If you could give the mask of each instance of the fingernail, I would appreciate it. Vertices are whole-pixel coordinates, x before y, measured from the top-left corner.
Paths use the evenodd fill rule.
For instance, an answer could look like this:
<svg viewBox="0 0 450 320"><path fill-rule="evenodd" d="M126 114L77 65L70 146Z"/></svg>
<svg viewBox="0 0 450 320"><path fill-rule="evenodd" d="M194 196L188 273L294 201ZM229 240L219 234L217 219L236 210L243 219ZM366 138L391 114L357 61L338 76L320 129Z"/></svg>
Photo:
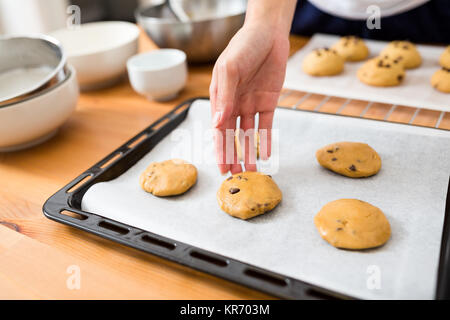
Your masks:
<svg viewBox="0 0 450 320"><path fill-rule="evenodd" d="M214 127L217 127L219 123L220 119L221 118L223 113L221 112L216 112L214 115L213 120L212 118L212 123Z"/></svg>

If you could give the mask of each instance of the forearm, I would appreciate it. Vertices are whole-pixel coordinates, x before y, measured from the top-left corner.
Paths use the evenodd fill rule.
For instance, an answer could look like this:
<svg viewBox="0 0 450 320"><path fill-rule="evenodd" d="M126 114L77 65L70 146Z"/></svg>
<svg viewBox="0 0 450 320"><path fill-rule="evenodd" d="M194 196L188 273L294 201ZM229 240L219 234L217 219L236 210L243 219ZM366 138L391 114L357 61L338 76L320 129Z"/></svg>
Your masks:
<svg viewBox="0 0 450 320"><path fill-rule="evenodd" d="M290 30L297 0L249 0L248 3L245 21L245 26L259 26L263 25L272 28L276 31L288 34Z"/></svg>

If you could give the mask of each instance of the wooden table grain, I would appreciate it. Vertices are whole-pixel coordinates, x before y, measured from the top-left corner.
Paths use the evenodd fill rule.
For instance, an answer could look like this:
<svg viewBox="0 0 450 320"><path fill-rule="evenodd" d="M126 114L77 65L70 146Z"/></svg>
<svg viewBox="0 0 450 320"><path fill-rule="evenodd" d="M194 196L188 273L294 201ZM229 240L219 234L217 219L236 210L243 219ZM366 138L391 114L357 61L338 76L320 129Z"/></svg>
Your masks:
<svg viewBox="0 0 450 320"><path fill-rule="evenodd" d="M208 96L208 88L211 76L212 65L190 66L187 86L176 100L164 103L152 102L134 92L126 80L112 88L81 94L76 111L55 137L43 144L28 150L10 153L0 153L0 299L215 299L266 299L270 296L127 247L49 220L42 215L42 206L45 200L79 174L184 100L196 96ZM336 112L343 103L342 99L333 98L321 106L324 112ZM292 106L306 93L288 92L282 105ZM393 121L407 121L411 110L399 108L391 116ZM314 109L321 100L319 96L310 95L302 108ZM298 50L308 39L300 37L291 37L291 52ZM156 46L142 34L140 40L140 51L152 50ZM424 123L436 123L436 115L424 113L414 116ZM439 122L450 128L450 117L447 112ZM366 114L375 117L384 116L375 110ZM357 104L346 107L350 113L359 108Z"/></svg>

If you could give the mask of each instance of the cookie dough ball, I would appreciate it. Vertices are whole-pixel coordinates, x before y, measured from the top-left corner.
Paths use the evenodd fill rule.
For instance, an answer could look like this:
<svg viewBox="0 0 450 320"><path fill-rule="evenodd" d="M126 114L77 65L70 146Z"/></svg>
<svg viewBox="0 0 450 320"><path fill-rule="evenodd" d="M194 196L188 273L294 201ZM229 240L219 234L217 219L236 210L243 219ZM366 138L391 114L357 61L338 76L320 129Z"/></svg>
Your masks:
<svg viewBox="0 0 450 320"><path fill-rule="evenodd" d="M156 196L170 196L182 194L191 188L195 183L197 179L197 170L195 166L179 159L173 159L160 162L154 162L149 165L145 171L141 174L139 182L143 190L144 190Z"/></svg>
<svg viewBox="0 0 450 320"><path fill-rule="evenodd" d="M414 44L408 41L394 41L390 42L380 54L380 56L396 61L403 65L404 68L408 69L417 68L422 63L422 59L420 54L416 48Z"/></svg>
<svg viewBox="0 0 450 320"><path fill-rule="evenodd" d="M405 72L402 66L396 60L392 60L388 58L378 57L366 61L358 70L357 75L358 79L362 82L368 85L373 86L379 86L383 87L392 86L396 86L401 83L405 76Z"/></svg>
<svg viewBox="0 0 450 320"><path fill-rule="evenodd" d="M443 53L441 55L439 61L440 65L445 68L450 69L450 46L447 46Z"/></svg>
<svg viewBox="0 0 450 320"><path fill-rule="evenodd" d="M316 151L316 157L320 165L330 170L342 175L353 178L369 177L378 173L381 167L381 159L377 152L368 145L364 143L350 142L338 142L326 146Z"/></svg>
<svg viewBox="0 0 450 320"><path fill-rule="evenodd" d="M279 204L282 198L282 194L277 185L270 176L257 172L251 172L247 171L228 177L221 185L217 193L217 198L220 208L231 216L246 220L256 216L260 215L273 209Z"/></svg>
<svg viewBox="0 0 450 320"><path fill-rule="evenodd" d="M448 68L444 68L444 67L439 70L436 71L431 78L431 85L436 89L442 92L446 93L450 93L450 69Z"/></svg>
<svg viewBox="0 0 450 320"><path fill-rule="evenodd" d="M367 58L369 54L369 49L361 38L354 36L346 36L341 38L338 42L332 46L332 49L336 50L339 55L343 57L347 61L355 62L363 60Z"/></svg>
<svg viewBox="0 0 450 320"><path fill-rule="evenodd" d="M329 76L336 75L342 72L344 68L344 59L338 54L336 50L327 48L321 49L316 49L311 52L307 55L303 61L302 67L304 72L312 76Z"/></svg>
<svg viewBox="0 0 450 320"><path fill-rule="evenodd" d="M386 243L390 237L391 231L389 222L383 213L380 209L366 202L355 199L340 199L326 204L317 214L314 218L314 222L322 238L335 247L347 249L365 249L377 247Z"/></svg>

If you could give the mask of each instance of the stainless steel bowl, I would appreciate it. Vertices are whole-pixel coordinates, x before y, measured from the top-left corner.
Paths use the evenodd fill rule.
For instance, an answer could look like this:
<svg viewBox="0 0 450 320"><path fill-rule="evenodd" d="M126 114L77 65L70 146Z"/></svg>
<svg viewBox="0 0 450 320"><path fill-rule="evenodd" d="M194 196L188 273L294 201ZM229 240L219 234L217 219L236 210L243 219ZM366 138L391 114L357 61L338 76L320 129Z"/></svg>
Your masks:
<svg viewBox="0 0 450 320"><path fill-rule="evenodd" d="M57 40L47 36L28 36L0 37L0 106L16 102L47 88L51 87L67 78L68 72L65 55Z"/></svg>
<svg viewBox="0 0 450 320"><path fill-rule="evenodd" d="M187 54L187 58L189 62L207 62L215 60L225 48L235 33L240 29L244 22L247 0L179 0L181 6L190 19L187 23L178 20L166 2L137 9L136 14L136 19L146 32L149 37L161 48L174 48L182 50Z"/></svg>

